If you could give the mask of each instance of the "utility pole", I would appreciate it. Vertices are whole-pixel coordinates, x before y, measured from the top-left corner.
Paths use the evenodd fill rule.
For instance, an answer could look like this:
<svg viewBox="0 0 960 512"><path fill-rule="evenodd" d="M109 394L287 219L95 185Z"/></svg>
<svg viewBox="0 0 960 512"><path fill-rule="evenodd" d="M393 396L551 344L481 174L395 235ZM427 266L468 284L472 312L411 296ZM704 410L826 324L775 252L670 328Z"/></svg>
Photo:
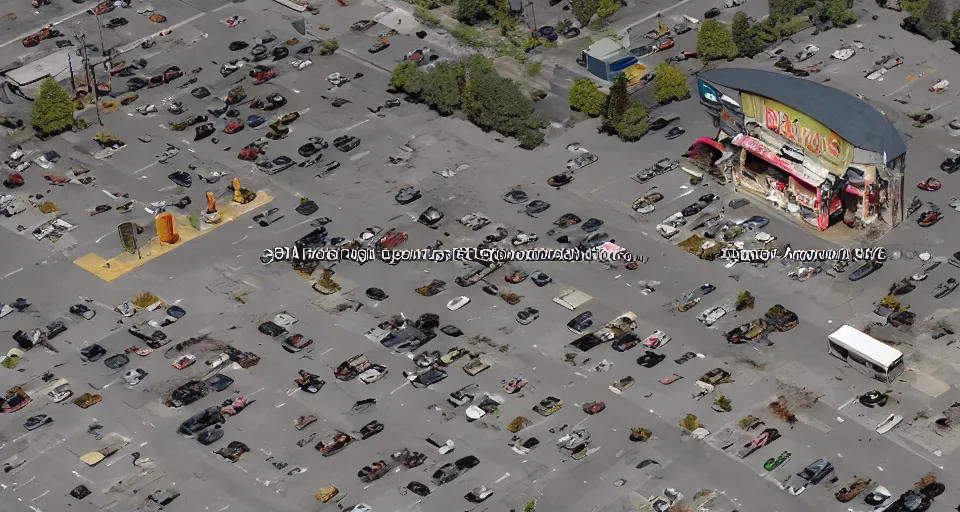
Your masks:
<svg viewBox="0 0 960 512"><path fill-rule="evenodd" d="M71 52L67 52L68 60L68 65L71 81L71 89L74 94L76 93L76 81L74 71L72 64Z"/></svg>
<svg viewBox="0 0 960 512"><path fill-rule="evenodd" d="M533 1L531 1L526 4L526 7L529 7L531 10L532 19L533 23L533 29L535 33L536 33L539 27L538 26L536 20L535 6Z"/></svg>
<svg viewBox="0 0 960 512"><path fill-rule="evenodd" d="M96 82L95 69L90 65L87 51L86 40L86 33L82 30L74 34L80 42L84 69L84 77L87 87L88 95L92 93L98 122L101 127L105 126L101 117L100 107Z"/></svg>

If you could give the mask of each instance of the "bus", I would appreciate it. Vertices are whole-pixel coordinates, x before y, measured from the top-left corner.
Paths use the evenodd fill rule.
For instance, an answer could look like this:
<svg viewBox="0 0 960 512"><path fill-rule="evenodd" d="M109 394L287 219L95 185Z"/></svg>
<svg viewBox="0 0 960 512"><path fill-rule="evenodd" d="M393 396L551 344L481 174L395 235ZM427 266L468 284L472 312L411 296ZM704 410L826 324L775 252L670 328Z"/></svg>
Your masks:
<svg viewBox="0 0 960 512"><path fill-rule="evenodd" d="M905 368L903 362L903 354L898 350L848 325L844 325L828 336L828 352L832 355L841 359L865 375L888 384L902 374Z"/></svg>

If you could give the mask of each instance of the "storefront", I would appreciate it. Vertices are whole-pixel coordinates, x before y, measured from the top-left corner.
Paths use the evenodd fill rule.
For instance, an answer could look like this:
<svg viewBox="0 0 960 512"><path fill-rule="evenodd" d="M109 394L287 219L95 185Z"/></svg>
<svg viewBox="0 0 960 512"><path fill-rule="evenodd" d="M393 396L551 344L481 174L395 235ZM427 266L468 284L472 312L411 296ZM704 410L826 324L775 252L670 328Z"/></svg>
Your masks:
<svg viewBox="0 0 960 512"><path fill-rule="evenodd" d="M822 231L841 222L852 228L864 228L880 221L891 227L903 220L902 193L906 146L901 134L873 107L844 93L813 82L764 71L719 69L703 73L698 87L702 103L714 116L722 137L732 138L729 144L739 149L732 171L732 180L742 190L759 196L796 218ZM740 97L739 103L711 84L736 90ZM784 95L803 99L788 105L771 97ZM846 122L854 128L829 128L827 122L837 127ZM825 113L832 101L837 112Z"/></svg>

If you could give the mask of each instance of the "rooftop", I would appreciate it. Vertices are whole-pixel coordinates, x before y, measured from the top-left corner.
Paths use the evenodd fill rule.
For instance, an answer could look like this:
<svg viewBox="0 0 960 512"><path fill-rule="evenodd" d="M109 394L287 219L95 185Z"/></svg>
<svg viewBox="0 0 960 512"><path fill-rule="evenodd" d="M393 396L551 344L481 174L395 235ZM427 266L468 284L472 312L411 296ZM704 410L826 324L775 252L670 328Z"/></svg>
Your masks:
<svg viewBox="0 0 960 512"><path fill-rule="evenodd" d="M697 75L702 79L713 84L772 99L804 113L832 130L838 135L858 148L886 155L888 162L905 153L907 148L904 136L885 116L882 112L856 97L842 91L808 80L770 71L747 69L721 68L707 71Z"/></svg>

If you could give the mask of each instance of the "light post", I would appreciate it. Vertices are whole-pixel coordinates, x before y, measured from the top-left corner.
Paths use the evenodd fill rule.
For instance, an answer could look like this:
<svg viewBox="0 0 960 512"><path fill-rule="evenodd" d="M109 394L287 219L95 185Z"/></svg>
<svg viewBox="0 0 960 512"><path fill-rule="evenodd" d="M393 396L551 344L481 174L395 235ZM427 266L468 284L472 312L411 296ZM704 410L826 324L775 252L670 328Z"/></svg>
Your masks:
<svg viewBox="0 0 960 512"><path fill-rule="evenodd" d="M100 107L97 90L95 71L94 67L90 65L87 52L86 40L86 36L85 32L81 30L74 34L80 42L84 72L84 79L87 86L88 94L92 94L98 122L101 127L105 126L101 117Z"/></svg>
<svg viewBox="0 0 960 512"><path fill-rule="evenodd" d="M526 4L525 3L525 7L529 7L531 8L531 12L533 24L533 29L535 32L539 29L538 28L536 20L536 15L535 10L534 1L531 1Z"/></svg>

